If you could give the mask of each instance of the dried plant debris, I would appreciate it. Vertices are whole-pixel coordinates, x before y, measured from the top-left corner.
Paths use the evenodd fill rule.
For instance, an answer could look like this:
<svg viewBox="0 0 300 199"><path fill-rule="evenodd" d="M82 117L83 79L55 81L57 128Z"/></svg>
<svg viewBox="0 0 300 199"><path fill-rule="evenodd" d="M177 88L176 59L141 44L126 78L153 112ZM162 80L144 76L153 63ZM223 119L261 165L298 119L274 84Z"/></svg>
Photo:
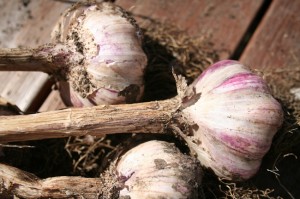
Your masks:
<svg viewBox="0 0 300 199"><path fill-rule="evenodd" d="M143 29L144 35L144 49L148 58L148 64L145 77L145 101L164 99L172 97L176 95L176 87L172 72L173 69L176 74L183 75L187 80L189 84L207 67L217 60L218 60L218 53L213 49L213 45L210 41L210 36L204 34L197 37L190 37L187 32L181 30L173 25L162 23L145 18L142 18L147 26Z"/></svg>
<svg viewBox="0 0 300 199"><path fill-rule="evenodd" d="M33 173L39 177L43 178L56 176L71 175L72 161L68 156L67 152L65 151L64 146L66 143L66 139L44 139L46 140L33 141L10 143L1 146L0 162L16 167L25 171Z"/></svg>
<svg viewBox="0 0 300 199"><path fill-rule="evenodd" d="M170 24L166 24L153 21L144 30L145 38L145 48L147 49L150 47L149 51L153 53L148 56L154 57L155 61L158 57L163 56L159 51L159 49L152 49L153 45L151 42L157 43L163 47L163 50L165 50L173 57L168 60L169 61L168 65L172 67L179 73L185 76L190 80L189 82L193 81L202 71L217 60L218 58L217 52L213 48L213 43L210 42L210 36L204 34L197 37L192 37L186 32L181 30L175 26ZM151 62L149 65L151 66Z"/></svg>
<svg viewBox="0 0 300 199"><path fill-rule="evenodd" d="M93 176L97 175L102 168L101 164L106 154L116 147L111 144L111 140L105 136L98 138L88 135L86 136L72 137L68 138L65 148L73 162L73 169L72 173L75 174L85 176Z"/></svg>
<svg viewBox="0 0 300 199"><path fill-rule="evenodd" d="M278 196L271 196L271 195L274 191L275 190L267 189L263 190L255 188L240 187L235 183L227 182L220 180L223 183L219 185L219 188L222 193L224 193L224 196L220 198L229 199L250 199L248 198L255 199L283 199L282 197Z"/></svg>

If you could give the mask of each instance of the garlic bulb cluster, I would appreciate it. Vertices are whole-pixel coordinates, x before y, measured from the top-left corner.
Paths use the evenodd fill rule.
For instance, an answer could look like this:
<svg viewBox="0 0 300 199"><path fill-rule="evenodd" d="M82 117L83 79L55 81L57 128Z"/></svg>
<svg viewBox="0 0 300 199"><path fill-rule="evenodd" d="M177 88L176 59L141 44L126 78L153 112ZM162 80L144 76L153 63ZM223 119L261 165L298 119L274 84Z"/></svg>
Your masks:
<svg viewBox="0 0 300 199"><path fill-rule="evenodd" d="M267 85L261 77L255 74L248 68L236 61L224 60L213 65L201 74L187 89L185 84L178 84L179 95L171 99L160 101L154 101L141 103L82 108L78 109L68 109L32 115L26 115L10 117L0 117L0 142L6 142L30 140L42 138L66 137L72 135L86 135L88 129L90 135L101 136L105 134L122 133L166 133L166 129L175 131L185 139L189 147L195 151L202 165L210 168L220 177L233 180L241 180L248 179L256 173L260 166L263 157L268 151L271 145L274 134L278 131L282 124L284 115L281 106L272 96Z"/></svg>
<svg viewBox="0 0 300 199"><path fill-rule="evenodd" d="M283 112L281 106L272 96L264 80L259 76L251 72L249 68L236 61L229 60L225 60L214 64L200 75L191 86L193 87L196 92L201 94L200 98L193 105L186 102L188 107L183 110L184 116L194 123L191 135L184 136L190 147L194 149L198 156L198 158L203 165L210 168L220 177L237 180L247 179L251 177L258 171L263 157L269 149L274 135L280 127L283 121Z"/></svg>
<svg viewBox="0 0 300 199"><path fill-rule="evenodd" d="M159 198L173 199L194 198L198 198L198 189L201 183L202 174L198 162L189 156L181 153L173 144L162 141L153 140L140 144L123 155L117 164L117 170L119 177L124 183L124 187L120 191L120 198L142 199Z"/></svg>
<svg viewBox="0 0 300 199"><path fill-rule="evenodd" d="M73 51L81 53L84 57L79 65L72 66L69 70L68 79L68 83L65 82L61 84L61 89L62 97L67 104L79 107L86 106L91 106L99 104L115 104L136 102L141 98L144 88L144 81L143 79L147 58L141 47L141 32L134 19L127 14L123 9L109 2L103 2L90 5L84 4L75 4L75 6L65 12L57 24L52 34L55 43L63 43L70 47Z"/></svg>

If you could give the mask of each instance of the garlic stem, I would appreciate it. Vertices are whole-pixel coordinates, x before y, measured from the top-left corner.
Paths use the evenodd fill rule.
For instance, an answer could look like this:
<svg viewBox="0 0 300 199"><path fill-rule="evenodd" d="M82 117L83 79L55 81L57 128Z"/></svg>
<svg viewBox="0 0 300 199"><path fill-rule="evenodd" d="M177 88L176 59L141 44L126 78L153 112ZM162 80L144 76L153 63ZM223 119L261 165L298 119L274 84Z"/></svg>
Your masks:
<svg viewBox="0 0 300 199"><path fill-rule="evenodd" d="M65 176L48 178L44 179L40 179L35 175L7 165L0 164L0 177L1 181L0 185L1 191L0 196L4 198L11 198L13 195L18 197L30 199L39 198L67 198L80 197L89 199L98 198L98 196L102 194L103 181L99 178L88 178L73 176Z"/></svg>
<svg viewBox="0 0 300 199"><path fill-rule="evenodd" d="M70 49L67 45L59 44L48 44L35 48L24 48L4 49L0 49L0 71L37 71L44 72L50 74L54 74L63 69L68 70L68 64L75 64L81 61L83 57L79 53L73 52Z"/></svg>
<svg viewBox="0 0 300 199"><path fill-rule="evenodd" d="M0 49L0 70L3 71L39 71L47 73L53 73L54 70L53 65L48 62L47 61L44 56L38 57L36 56L35 51L34 49L27 49L29 48L23 49L16 48L14 49Z"/></svg>
<svg viewBox="0 0 300 199"><path fill-rule="evenodd" d="M116 105L110 105L79 108L72 108L29 115L9 116L4 116L0 117L0 143L17 141L34 140L83 135L89 134L96 136L102 136L103 134L126 133L163 133L169 122L173 121L173 116L177 111L180 105L180 100L177 98L167 100L132 104Z"/></svg>

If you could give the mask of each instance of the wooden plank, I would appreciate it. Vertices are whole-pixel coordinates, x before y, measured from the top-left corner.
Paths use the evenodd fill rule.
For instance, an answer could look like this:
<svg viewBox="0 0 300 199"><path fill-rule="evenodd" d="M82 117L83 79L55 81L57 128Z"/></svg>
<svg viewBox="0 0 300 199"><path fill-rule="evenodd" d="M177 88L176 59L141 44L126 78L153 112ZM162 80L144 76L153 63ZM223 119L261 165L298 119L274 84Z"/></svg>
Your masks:
<svg viewBox="0 0 300 199"><path fill-rule="evenodd" d="M58 90L53 90L49 95L42 105L39 109L38 111L40 112L44 112L48 111L61 109L66 108L66 107L62 100L60 96L60 94Z"/></svg>
<svg viewBox="0 0 300 199"><path fill-rule="evenodd" d="M34 47L38 46L38 45L50 42L50 34L54 24L58 20L60 13L68 7L68 5L58 2L45 0L35 1L28 1L28 5L25 1L12 1L0 0L0 48L11 48L23 46ZM48 77L46 74L38 72L37 73L19 72L0 72L0 79L1 83L0 88L0 98L5 101L17 106L23 112L30 111L37 108L41 102L45 98L46 90L50 91L48 81Z"/></svg>
<svg viewBox="0 0 300 199"><path fill-rule="evenodd" d="M4 72L6 73L1 73L0 78L3 83L4 81L3 87L0 94L1 98L8 103L15 106L20 110L24 112L30 111L30 106L42 89L45 89L44 86L47 82L48 78L46 74L42 73L38 73L10 72Z"/></svg>
<svg viewBox="0 0 300 199"><path fill-rule="evenodd" d="M179 29L187 31L188 34L194 37L201 36L205 33L211 34L211 40L214 44L214 47L218 52L221 59L229 58L237 47L241 39L245 33L253 19L256 15L263 3L263 0L245 1L233 0L233 1L211 0L213 1L197 0L186 1L178 0L169 1L167 0L117 0L116 3L136 15L140 15L151 18L160 22L170 23L179 27ZM135 18L140 22L142 21L137 17ZM51 102L51 99L46 101Z"/></svg>
<svg viewBox="0 0 300 199"><path fill-rule="evenodd" d="M294 0L289 1L274 1L271 5L269 9L261 23L258 27L252 38L246 48L240 59L243 62L252 66L256 68L264 68L266 67L270 69L281 68L287 66L291 66L297 64L300 66L300 18L299 12L300 6L300 1Z"/></svg>
<svg viewBox="0 0 300 199"><path fill-rule="evenodd" d="M299 13L300 7L300 1L294 0L288 1L273 1L264 17L244 51L240 59L244 63L254 68L264 72L264 74L271 83L271 87L276 87L276 90L273 89L275 95L281 99L284 104L291 107L290 103L294 104L295 113L300 113L299 107L300 81L300 17ZM293 125L291 132L281 133L277 136L285 137L278 145L275 138L273 149L281 153L274 157L267 156L264 161L260 173L252 181L258 187L263 189L267 188L274 189L274 195L279 195L285 198L300 198L299 182L300 176L300 163L299 159L300 153L300 149L299 144L295 146L297 137L299 141L299 116L298 119L298 125ZM294 95L295 99L290 100L290 97ZM291 122L288 115L286 121ZM285 141L285 148L282 148L283 145Z"/></svg>
<svg viewBox="0 0 300 199"><path fill-rule="evenodd" d="M171 1L163 0L118 0L117 3L135 14L145 16L161 22L170 23L179 27L180 29L185 30L192 36L198 37L203 33L207 33L211 34L214 47L218 50L223 50L220 59L228 58L237 47L238 44L244 34L263 3L263 0L245 1L234 0L230 1L214 0L209 1L201 0L193 0L189 1L175 0Z"/></svg>

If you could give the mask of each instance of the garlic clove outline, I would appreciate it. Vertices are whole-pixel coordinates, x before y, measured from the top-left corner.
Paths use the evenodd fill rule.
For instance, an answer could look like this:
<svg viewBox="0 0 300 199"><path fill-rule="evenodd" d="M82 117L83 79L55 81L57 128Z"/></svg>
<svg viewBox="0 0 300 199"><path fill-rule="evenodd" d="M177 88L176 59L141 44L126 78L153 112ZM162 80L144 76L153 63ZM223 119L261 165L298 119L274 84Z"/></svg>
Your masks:
<svg viewBox="0 0 300 199"><path fill-rule="evenodd" d="M184 135L186 141L195 151L202 165L211 169L220 177L232 180L243 180L251 178L258 171L263 157L268 151L271 145L273 137L283 123L283 111L280 104L273 98L267 85L261 77L251 72L249 68L236 61L230 60L223 60L212 65L195 80L192 85L196 93L202 93L198 101L183 110L184 116L193 121L193 131L192 135Z"/></svg>
<svg viewBox="0 0 300 199"><path fill-rule="evenodd" d="M182 154L174 144L163 141L153 140L141 144L135 147L124 154L118 162L116 169L120 179L123 179L124 183L123 189L120 190L120 197L135 199L144 198L142 199L163 198L171 199L188 198L198 198L198 191L201 184L202 176L202 171L199 162L190 156Z"/></svg>
<svg viewBox="0 0 300 199"><path fill-rule="evenodd" d="M101 104L115 104L135 102L139 101L143 95L144 87L144 73L147 62L147 58L141 46L142 40L142 36L141 31L134 19L130 16L120 7L108 2L102 2L91 5L82 3L77 4L65 12L53 30L52 37L55 42L65 43L84 55L84 57L82 65L73 67L68 78L70 85L70 89L65 88L66 84L60 85L62 96L67 105L73 105L77 107L98 105Z"/></svg>

